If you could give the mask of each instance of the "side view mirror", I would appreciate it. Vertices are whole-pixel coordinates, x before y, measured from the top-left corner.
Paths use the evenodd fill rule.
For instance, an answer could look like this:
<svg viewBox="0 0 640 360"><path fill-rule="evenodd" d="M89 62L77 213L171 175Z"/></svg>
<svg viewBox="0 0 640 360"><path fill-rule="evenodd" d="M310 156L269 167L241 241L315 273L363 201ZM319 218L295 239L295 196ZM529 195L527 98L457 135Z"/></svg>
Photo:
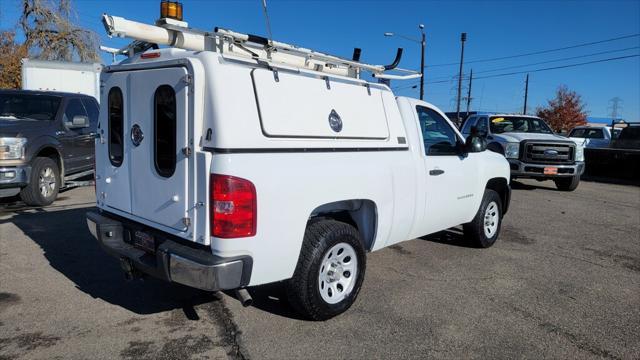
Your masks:
<svg viewBox="0 0 640 360"><path fill-rule="evenodd" d="M89 120L87 116L81 115L78 115L74 116L71 122L67 122L66 125L69 129L73 129L88 128L89 126Z"/></svg>
<svg viewBox="0 0 640 360"><path fill-rule="evenodd" d="M468 136L465 142L465 150L470 153L474 153L486 151L487 147L487 142L485 138L481 136L476 134L471 134L473 135Z"/></svg>

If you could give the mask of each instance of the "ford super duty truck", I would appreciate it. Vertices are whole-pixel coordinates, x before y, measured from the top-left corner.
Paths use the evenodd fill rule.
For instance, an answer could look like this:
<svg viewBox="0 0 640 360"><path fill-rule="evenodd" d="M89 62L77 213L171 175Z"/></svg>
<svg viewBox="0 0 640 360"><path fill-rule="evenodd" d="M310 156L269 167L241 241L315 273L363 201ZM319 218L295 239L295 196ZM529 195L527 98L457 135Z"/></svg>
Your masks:
<svg viewBox="0 0 640 360"><path fill-rule="evenodd" d="M142 51L104 70L99 132L96 142L96 191L98 211L87 213L87 226L105 250L117 258L128 277L146 274L208 291L240 289L236 293L246 304L251 297L245 288L284 280L291 305L310 319L328 319L348 309L355 300L365 278L366 254L409 239L461 225L469 242L479 247L491 247L499 236L502 218L510 207L509 164L502 155L486 150L486 142L481 137L464 137L439 109L429 103L406 97L396 97L386 85L361 80L359 70L369 70L382 77L386 68L330 56L253 36L219 29L213 34L198 33L186 28L145 25L106 15L104 19L109 34L136 38L138 48L143 40L174 47Z"/></svg>
<svg viewBox="0 0 640 360"><path fill-rule="evenodd" d="M499 153L506 157L510 165L512 178L531 178L539 180L553 180L560 191L573 191L579 186L580 177L584 172L585 167L584 158L584 147L564 137L554 134L550 127L542 119L533 116L506 114L483 114L469 116L462 128L462 134L469 135L474 132L487 140L489 150Z"/></svg>
<svg viewBox="0 0 640 360"><path fill-rule="evenodd" d="M76 179L90 175L93 171L94 145L99 110L97 100L90 96L78 94L44 91L14 90L0 90L0 199L17 195L29 206L42 206L52 204L61 188L72 184Z"/></svg>

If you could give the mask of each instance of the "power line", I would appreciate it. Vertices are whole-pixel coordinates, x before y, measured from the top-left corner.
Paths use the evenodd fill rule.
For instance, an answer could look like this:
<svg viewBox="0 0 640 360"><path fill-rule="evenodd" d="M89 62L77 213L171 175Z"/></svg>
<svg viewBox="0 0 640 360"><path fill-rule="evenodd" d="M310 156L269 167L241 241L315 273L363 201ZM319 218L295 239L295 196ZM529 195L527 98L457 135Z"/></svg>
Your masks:
<svg viewBox="0 0 640 360"><path fill-rule="evenodd" d="M635 34L627 35L603 40L584 43L574 45L551 49L538 51L506 56L491 58L484 59L480 59L468 61L465 63L472 63L487 62L508 59L528 56L542 54L546 53L559 51L592 45L615 41L640 36L640 32ZM431 67L459 65L459 62L452 62L450 63L434 64L425 66L426 68Z"/></svg>
<svg viewBox="0 0 640 360"><path fill-rule="evenodd" d="M532 63L510 66L480 71L476 72L476 74L483 73L499 71L530 66L562 61L583 58L605 54L620 52L631 50L640 49L640 46L633 47L625 48L623 49L611 50L599 52L563 58L551 60ZM452 76L440 76L438 77L432 78L432 80L450 79Z"/></svg>
<svg viewBox="0 0 640 360"><path fill-rule="evenodd" d="M530 73L566 68L586 65L590 64L599 63L618 60L635 57L639 57L640 54L633 54L635 55L630 55L611 58L595 60L592 61L573 64L562 65L553 67L543 68L538 69L521 71L490 75L478 77L475 77L475 79L483 79L513 75L519 74ZM438 81L428 82L429 84L444 83L450 82L452 80L444 80L442 81Z"/></svg>

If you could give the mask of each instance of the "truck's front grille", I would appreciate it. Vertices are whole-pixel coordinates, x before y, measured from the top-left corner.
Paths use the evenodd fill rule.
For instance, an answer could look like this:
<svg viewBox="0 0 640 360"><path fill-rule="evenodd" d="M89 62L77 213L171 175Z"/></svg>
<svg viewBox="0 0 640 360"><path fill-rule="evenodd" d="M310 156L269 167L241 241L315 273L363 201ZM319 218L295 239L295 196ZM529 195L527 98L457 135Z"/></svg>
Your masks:
<svg viewBox="0 0 640 360"><path fill-rule="evenodd" d="M575 150L575 145L563 143L543 142L526 142L523 146L524 150L522 154L522 159L524 162L545 164L571 164L574 162Z"/></svg>

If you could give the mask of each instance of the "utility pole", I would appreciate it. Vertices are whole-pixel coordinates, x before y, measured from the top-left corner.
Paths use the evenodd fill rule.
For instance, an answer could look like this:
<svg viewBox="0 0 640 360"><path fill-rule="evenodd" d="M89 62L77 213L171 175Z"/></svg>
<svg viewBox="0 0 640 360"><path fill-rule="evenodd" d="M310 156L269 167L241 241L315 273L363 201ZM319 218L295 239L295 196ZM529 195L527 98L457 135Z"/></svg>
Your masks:
<svg viewBox="0 0 640 360"><path fill-rule="evenodd" d="M467 103L466 111L466 115L469 116L471 99L472 80L473 78L473 71L471 68L470 73L468 88Z"/></svg>
<svg viewBox="0 0 640 360"><path fill-rule="evenodd" d="M529 74L527 74L525 82L525 88L524 105L523 114L526 115L527 113L527 108L528 92Z"/></svg>
<svg viewBox="0 0 640 360"><path fill-rule="evenodd" d="M457 117L456 121L459 125L460 121L460 106L462 86L462 76L464 56L464 47L466 40L467 34L463 32L462 34L461 32L461 52L459 72L458 82L457 101L457 107L456 111Z"/></svg>
<svg viewBox="0 0 640 360"><path fill-rule="evenodd" d="M425 54L426 38L424 30L424 26L423 24L419 24L419 28L421 31L421 68L420 89L420 100L424 100L424 82L425 62Z"/></svg>
<svg viewBox="0 0 640 360"><path fill-rule="evenodd" d="M611 117L613 122L617 121L620 114L622 107L622 99L618 97L614 97L608 101L612 104L608 108L611 109Z"/></svg>

